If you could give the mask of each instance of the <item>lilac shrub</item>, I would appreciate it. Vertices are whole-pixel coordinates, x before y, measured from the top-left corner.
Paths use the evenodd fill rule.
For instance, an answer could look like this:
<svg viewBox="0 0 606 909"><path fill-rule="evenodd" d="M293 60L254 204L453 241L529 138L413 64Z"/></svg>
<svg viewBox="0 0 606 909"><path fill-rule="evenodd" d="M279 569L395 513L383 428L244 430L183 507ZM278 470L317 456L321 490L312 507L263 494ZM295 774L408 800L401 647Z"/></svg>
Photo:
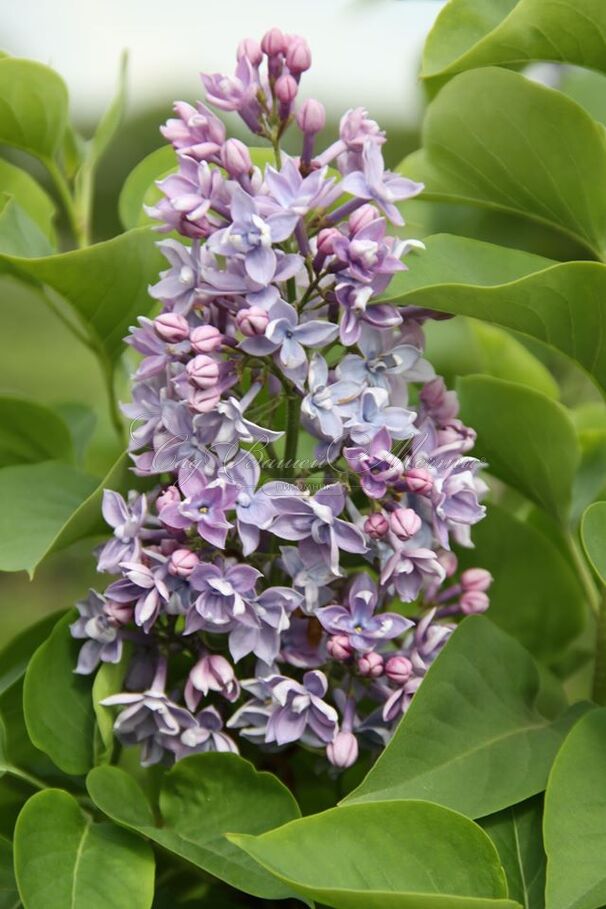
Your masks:
<svg viewBox="0 0 606 909"><path fill-rule="evenodd" d="M392 276L408 268L401 259L424 246L392 232L404 222L398 204L421 193L422 185L385 169L382 150L386 135L361 107L348 110L341 119L338 139L322 150L316 144L326 119L323 105L311 98L296 107L302 74L312 63L307 42L273 28L262 40L241 42L234 76L202 75L207 104L178 102L162 132L177 152L178 170L159 183L163 198L149 212L163 231L179 234L158 243L170 266L150 292L163 308L155 319L141 318L126 341L143 357L133 377L132 401L123 410L133 422L130 446L134 472L154 485L146 494L105 491L102 514L115 533L99 552L98 569L115 577L102 594L91 592L71 633L83 641L76 673L94 673L102 662L126 661L124 691L102 702L119 707L114 732L121 743L141 746L142 763L169 762L198 751L238 751L238 739L272 751L294 744L322 750L335 768L351 767L361 750L384 746L459 616L486 610L490 575L479 568L459 574L451 543L470 547L470 527L482 518L480 462L469 455L476 436L458 417L458 400L423 357L423 324L433 312L381 302ZM230 137L211 108L238 114L255 139L270 143L275 160L260 167L261 153ZM282 136L291 126L299 133L300 155L292 158L281 149Z"/></svg>

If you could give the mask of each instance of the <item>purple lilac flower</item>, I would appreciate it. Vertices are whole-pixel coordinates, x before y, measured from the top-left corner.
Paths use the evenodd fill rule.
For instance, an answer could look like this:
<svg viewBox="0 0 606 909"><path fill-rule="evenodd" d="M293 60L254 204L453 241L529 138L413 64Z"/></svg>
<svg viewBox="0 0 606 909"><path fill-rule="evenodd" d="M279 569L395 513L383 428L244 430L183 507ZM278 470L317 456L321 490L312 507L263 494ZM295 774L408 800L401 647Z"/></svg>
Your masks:
<svg viewBox="0 0 606 909"><path fill-rule="evenodd" d="M121 562L130 561L137 561L141 554L141 543L139 536L147 515L147 504L145 495L131 494L128 504L120 493L109 490L104 490L102 508L102 513L105 520L114 530L114 538L107 542L100 551L98 558L98 570L103 572L116 573Z"/></svg>
<svg viewBox="0 0 606 909"><path fill-rule="evenodd" d="M274 707L267 725L266 741L282 745L301 739L307 731L313 739L326 744L332 741L337 730L338 716L336 710L323 700L328 688L326 676L322 672L312 670L304 674L302 684L283 676L275 676L267 680L271 691Z"/></svg>
<svg viewBox="0 0 606 909"><path fill-rule="evenodd" d="M123 641L120 632L121 625L129 621L131 614L131 610L109 602L95 591L91 590L86 600L77 603L79 618L69 626L72 637L85 640L79 652L78 661L75 672L79 674L89 674L96 670L100 662L118 663L122 655Z"/></svg>
<svg viewBox="0 0 606 909"><path fill-rule="evenodd" d="M413 623L399 614L382 612L375 614L378 604L378 593L377 586L365 572L357 575L347 591L347 606L333 605L319 609L316 614L324 629L331 634L346 634L353 648L361 652L371 651L380 643L402 635Z"/></svg>
<svg viewBox="0 0 606 909"><path fill-rule="evenodd" d="M343 191L350 193L360 199L373 201L383 210L391 222L397 225L403 225L403 219L394 203L416 196L423 190L424 185L385 170L383 158L379 145L373 142L368 142L363 145L362 156L362 170L350 172L345 176L341 185Z"/></svg>
<svg viewBox="0 0 606 909"><path fill-rule="evenodd" d="M234 626L234 621L245 614L246 610L245 598L253 597L256 583L262 574L251 566L234 564L218 559L216 563L203 563L196 568L190 577L190 584L198 595L188 616L185 633L189 634L202 629L213 632L230 631Z"/></svg>

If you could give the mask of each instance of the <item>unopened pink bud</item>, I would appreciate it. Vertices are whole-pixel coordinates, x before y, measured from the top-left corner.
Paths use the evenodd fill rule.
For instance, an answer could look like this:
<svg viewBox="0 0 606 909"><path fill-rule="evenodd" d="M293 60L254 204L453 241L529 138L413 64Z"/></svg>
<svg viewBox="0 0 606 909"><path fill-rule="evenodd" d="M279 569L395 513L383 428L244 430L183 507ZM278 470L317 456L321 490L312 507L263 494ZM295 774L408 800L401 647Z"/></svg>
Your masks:
<svg viewBox="0 0 606 909"><path fill-rule="evenodd" d="M462 614L468 615L486 612L489 606L489 598L482 590L468 590L462 594L459 603Z"/></svg>
<svg viewBox="0 0 606 909"><path fill-rule="evenodd" d="M186 370L190 380L199 388L204 389L209 389L214 387L217 383L219 376L219 364L212 358L204 354L199 354L186 364Z"/></svg>
<svg viewBox="0 0 606 909"><path fill-rule="evenodd" d="M284 73L277 78L274 88L275 97L284 105L291 105L297 95L298 87L296 80L291 75Z"/></svg>
<svg viewBox="0 0 606 909"><path fill-rule="evenodd" d="M330 637L327 643L327 649L330 656L334 659L340 661L345 661L351 657L353 650L347 635L340 634Z"/></svg>
<svg viewBox="0 0 606 909"><path fill-rule="evenodd" d="M189 676L184 693L186 703L190 710L196 710L201 694L207 695L209 691L215 691L220 693L230 701L237 699L240 691L240 687L235 675L233 667L226 658L218 654L213 654L202 657L191 670Z"/></svg>
<svg viewBox="0 0 606 909"><path fill-rule="evenodd" d="M209 325L202 325L193 329L190 336L190 341L193 349L198 353L210 353L219 350L223 342L223 335L216 327Z"/></svg>
<svg viewBox="0 0 606 909"><path fill-rule="evenodd" d="M285 53L287 48L288 42L286 37L282 31L276 27L272 27L263 37L261 43L261 48L263 52L269 56L274 56L281 53Z"/></svg>
<svg viewBox="0 0 606 909"><path fill-rule="evenodd" d="M433 483L431 476L427 470L423 468L412 468L405 471L404 480L406 486L410 492L420 495L427 495L432 491Z"/></svg>
<svg viewBox="0 0 606 909"><path fill-rule="evenodd" d="M181 500L181 496L179 491L176 486L169 486L158 495L156 502L157 511L159 512L168 505L178 504Z"/></svg>
<svg viewBox="0 0 606 909"><path fill-rule="evenodd" d="M261 63L263 56L261 46L255 39L250 38L246 38L239 42L237 53L237 59L239 60L245 57L249 60L252 65L256 67Z"/></svg>
<svg viewBox="0 0 606 909"><path fill-rule="evenodd" d="M336 228L325 228L318 233L317 240L317 250L325 256L333 255L334 251L334 241L342 236Z"/></svg>
<svg viewBox="0 0 606 909"><path fill-rule="evenodd" d="M375 207L369 204L364 204L349 216L348 223L351 233L355 234L361 230L379 217L379 213Z"/></svg>
<svg viewBox="0 0 606 909"><path fill-rule="evenodd" d="M286 50L286 62L290 72L296 75L301 73L309 69L311 65L311 51L306 41L303 38L297 37L288 42L288 46Z"/></svg>
<svg viewBox="0 0 606 909"><path fill-rule="evenodd" d="M390 514L390 523L391 529L396 536L403 540L409 539L417 533L421 529L422 523L421 519L417 513L411 508L399 508Z"/></svg>
<svg viewBox="0 0 606 909"><path fill-rule="evenodd" d="M178 549L172 553L169 561L168 568L169 572L175 576L184 578L189 577L199 563L199 558L195 553L187 549Z"/></svg>
<svg viewBox="0 0 606 909"><path fill-rule="evenodd" d="M451 578L455 573L458 566L458 560L456 555L452 551L442 550L437 553L437 560L444 569L446 578Z"/></svg>
<svg viewBox="0 0 606 909"><path fill-rule="evenodd" d="M366 677L377 678L383 674L384 666L383 657L379 654L372 651L360 657L358 661L358 670L361 675Z"/></svg>
<svg viewBox="0 0 606 909"><path fill-rule="evenodd" d="M133 614L133 606L113 601L107 601L104 606L104 613L111 618L115 623L123 625L127 624L132 620Z"/></svg>
<svg viewBox="0 0 606 909"><path fill-rule="evenodd" d="M379 539L385 536L389 529L389 523L385 515L381 512L377 512L368 516L364 524L364 531L373 539Z"/></svg>
<svg viewBox="0 0 606 909"><path fill-rule="evenodd" d="M390 680L399 685L404 685L412 675L413 671L413 667L411 661L405 657L401 656L394 656L389 658L385 665L385 673Z"/></svg>
<svg viewBox="0 0 606 909"><path fill-rule="evenodd" d="M302 105L297 114L296 119L298 125L302 132L310 135L314 135L323 129L326 123L326 115L324 106L318 101L314 99L308 99Z"/></svg>
<svg viewBox="0 0 606 909"><path fill-rule="evenodd" d="M215 388L204 389L200 388L192 389L188 398L188 403L193 409L199 413L210 413L215 409L221 398L220 392Z"/></svg>
<svg viewBox="0 0 606 909"><path fill-rule="evenodd" d="M175 343L183 340L187 338L189 334L189 325L187 321L183 316L173 313L165 313L158 316L154 321L154 328L159 337L170 343Z"/></svg>
<svg viewBox="0 0 606 909"><path fill-rule="evenodd" d="M269 322L269 315L265 310L257 306L253 306L248 308L240 310L236 315L236 323L239 330L247 337L253 337L263 335Z"/></svg>
<svg viewBox="0 0 606 909"><path fill-rule="evenodd" d="M345 769L352 766L356 761L358 757L358 745L356 737L352 732L340 731L336 735L332 742L328 745L326 751L327 757L331 764L340 769Z"/></svg>
<svg viewBox="0 0 606 909"><path fill-rule="evenodd" d="M241 140L231 138L226 141L221 150L221 162L231 177L238 177L251 172L252 168L252 162L248 148Z"/></svg>
<svg viewBox="0 0 606 909"><path fill-rule="evenodd" d="M490 573L484 569L478 568L472 568L464 571L461 575L460 580L461 586L464 591L486 591L490 586L493 579Z"/></svg>

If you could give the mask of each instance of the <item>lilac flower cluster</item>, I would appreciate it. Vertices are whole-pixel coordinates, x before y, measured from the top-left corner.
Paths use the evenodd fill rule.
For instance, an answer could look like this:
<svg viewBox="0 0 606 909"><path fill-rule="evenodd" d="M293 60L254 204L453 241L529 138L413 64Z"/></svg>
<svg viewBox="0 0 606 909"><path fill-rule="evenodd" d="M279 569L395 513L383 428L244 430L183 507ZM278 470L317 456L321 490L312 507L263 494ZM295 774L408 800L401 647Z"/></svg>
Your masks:
<svg viewBox="0 0 606 909"><path fill-rule="evenodd" d="M295 109L301 77L312 61L306 41L272 28L259 44L250 38L239 45L235 75L203 75L208 105L179 103L162 132L177 150L178 170L159 183L163 199L148 213L181 239L168 238L159 244L170 266L150 292L163 307L156 319L141 318L126 341L143 357L133 377L133 400L123 410L132 421L131 450L135 474L155 483L147 494L105 492L102 512L114 535L99 551L99 570L116 576L102 595L92 591L71 631L83 642L76 672L93 673L102 662L125 662L125 690L102 703L121 706L114 729L123 745L140 744L144 765L203 751L237 751L237 737L271 750L296 742L324 751L332 765L344 769L356 760L360 746L384 745L460 615L485 611L490 575L479 568L458 573L450 542L469 547L471 526L482 518L480 462L469 455L475 436L458 418L457 400L423 357L423 324L431 312L397 307L380 299L394 274L406 269L401 258L423 244L398 239L389 228L404 223L397 204L420 193L422 186L385 169L382 152L385 134L362 108L350 109L341 119L338 139L321 151L316 140L326 121L323 106L311 98ZM253 150L231 137L211 108L235 112L268 149ZM300 133L300 156L291 158L281 150L281 137L292 124Z"/></svg>

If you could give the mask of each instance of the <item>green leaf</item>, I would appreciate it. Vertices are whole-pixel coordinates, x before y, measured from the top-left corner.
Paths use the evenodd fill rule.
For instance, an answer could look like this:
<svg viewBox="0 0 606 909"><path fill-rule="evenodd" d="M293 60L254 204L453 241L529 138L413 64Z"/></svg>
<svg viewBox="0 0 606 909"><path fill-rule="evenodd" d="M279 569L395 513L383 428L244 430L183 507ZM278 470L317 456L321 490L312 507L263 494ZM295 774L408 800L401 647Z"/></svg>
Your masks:
<svg viewBox="0 0 606 909"><path fill-rule="evenodd" d="M50 789L33 796L25 805L18 818L15 830L15 871L20 893L27 909L150 909L153 901L154 883L154 858L150 847L139 838L109 823L96 823L81 811L75 799L63 790Z"/></svg>
<svg viewBox="0 0 606 909"><path fill-rule="evenodd" d="M586 554L592 566L604 584L606 584L606 502L596 502L588 507L583 515L581 523L581 537Z"/></svg>
<svg viewBox="0 0 606 909"><path fill-rule="evenodd" d="M56 72L48 67L30 60L7 57L0 60L0 143L11 145L29 152L43 159L53 159L61 146L68 119L68 95L64 82Z"/></svg>
<svg viewBox="0 0 606 909"><path fill-rule="evenodd" d="M585 111L567 97L508 70L488 68L459 74L448 83L429 106L423 126L422 149L406 159L399 168L409 176L426 183L426 192L421 198L470 203L513 213L557 230L583 245L593 258L601 259L606 253L606 135L602 126L594 122Z"/></svg>
<svg viewBox="0 0 606 909"><path fill-rule="evenodd" d="M600 909L606 902L606 816L604 808L606 804L606 709L593 710L577 724L566 739L556 758L550 775L545 799L544 832L547 866L546 909Z"/></svg>
<svg viewBox="0 0 606 909"><path fill-rule="evenodd" d="M27 258L52 254L53 249L49 241L35 222L31 219L29 215L15 200L12 196L5 194L0 194L0 253L4 254L22 256Z"/></svg>
<svg viewBox="0 0 606 909"><path fill-rule="evenodd" d="M53 249L56 245L56 235L53 224L56 213L55 205L49 196L27 172L5 160L0 159L0 192L12 196L18 204L37 225L50 243Z"/></svg>
<svg viewBox="0 0 606 909"><path fill-rule="evenodd" d="M371 805L346 806L301 819L259 836L231 835L230 839L280 880L306 897L340 909L458 909L514 908L516 904L504 898L507 894L503 871L492 843L477 825L459 814L429 802L413 801L388 801Z"/></svg>
<svg viewBox="0 0 606 909"><path fill-rule="evenodd" d="M29 735L33 744L49 756L58 767L66 773L74 775L84 774L93 766L93 741L95 722L91 693L92 679L74 673L81 642L73 639L68 628L75 618L75 610L71 611L58 622L48 640L39 647L29 664L25 677L23 703L25 719Z"/></svg>
<svg viewBox="0 0 606 909"><path fill-rule="evenodd" d="M602 0L452 0L442 8L426 41L423 57L422 76L427 79L491 65L510 66L537 60L551 60L606 71L606 11Z"/></svg>
<svg viewBox="0 0 606 909"><path fill-rule="evenodd" d="M525 909L544 909L545 868L546 860L542 837L542 798L537 797L506 809L483 820L481 825L494 842L506 873L510 897L518 901Z"/></svg>
<svg viewBox="0 0 606 909"><path fill-rule="evenodd" d="M0 835L0 909L17 909L21 906L21 902L17 889L13 868L13 851L11 841Z"/></svg>
<svg viewBox="0 0 606 909"><path fill-rule="evenodd" d="M49 633L63 614L55 612L30 625L22 631L0 650L0 696L2 695L23 677L31 657L41 644L48 639Z"/></svg>
<svg viewBox="0 0 606 909"><path fill-rule="evenodd" d="M0 497L4 505L0 512L0 571L15 571L26 570L32 575L34 569L49 550L65 525L76 510L97 486L97 480L73 467L56 461L48 461L35 464L17 465L0 469Z"/></svg>
<svg viewBox="0 0 606 909"><path fill-rule="evenodd" d="M126 83L128 71L128 52L123 52L120 62L117 90L110 105L101 118L90 143L90 148L87 156L90 163L95 166L99 161L112 141L122 121L126 106Z"/></svg>
<svg viewBox="0 0 606 909"><path fill-rule="evenodd" d="M583 429L578 431L578 437L581 454L581 459L573 487L573 505L571 515L572 519L575 523L581 516L586 507L597 498L602 498L606 485L606 429Z"/></svg>
<svg viewBox="0 0 606 909"><path fill-rule="evenodd" d="M54 410L61 418L67 426L71 436L77 463L81 464L95 429L97 420L97 415L91 407L77 402L67 402L53 406Z"/></svg>
<svg viewBox="0 0 606 909"><path fill-rule="evenodd" d="M112 239L86 248L38 259L30 259L14 256L0 255L0 270L14 275L24 280L47 285L66 301L90 334L92 343L111 361L117 360L123 352L123 339L130 325L135 323L137 316L146 314L154 303L147 293L148 284L154 281L162 264L162 257L155 245L155 237L149 229L144 228L127 232Z"/></svg>
<svg viewBox="0 0 606 909"><path fill-rule="evenodd" d="M537 503L559 521L564 521L570 508L574 475L580 459L579 446L573 424L565 408L539 392L521 385L485 376L469 376L460 379L457 385L463 419L478 432L478 440L474 453L488 463L488 471Z"/></svg>
<svg viewBox="0 0 606 909"><path fill-rule="evenodd" d="M410 271L396 275L383 299L402 305L415 305L450 313L470 316L518 331L557 349L578 363L604 391L606 386L606 265L588 262L550 264L549 260L475 240L442 234L431 237L425 241L427 251L410 259Z"/></svg>
<svg viewBox="0 0 606 909"><path fill-rule="evenodd" d="M163 196L154 184L176 169L177 161L174 149L167 145L157 149L143 158L129 174L120 193L118 207L121 222L125 229L129 230L145 225L156 223L145 214L143 205L153 205Z"/></svg>
<svg viewBox="0 0 606 909"><path fill-rule="evenodd" d="M470 550L461 550L457 553L461 569L480 565L492 573L494 581L490 589L490 619L504 631L513 636L539 659L554 660L582 630L585 620L585 597L576 577L567 560L556 545L538 529L520 520L498 506L489 506L486 518L475 527L473 536L474 548Z"/></svg>
<svg viewBox="0 0 606 909"><path fill-rule="evenodd" d="M462 622L432 667L390 742L361 785L344 800L344 804L404 798L423 798L460 811L471 817L482 817L521 801L544 789L551 764L564 735L579 714L572 711L558 716L551 699L546 699L537 666L523 647L482 616L471 616Z"/></svg>
<svg viewBox="0 0 606 909"><path fill-rule="evenodd" d="M130 653L128 647L124 649L121 661L117 663L109 663L103 662L95 674L92 690L92 701L97 724L96 731L95 764L101 764L110 763L114 750L115 743L114 730L114 711L110 708L103 705L101 701L110 696L117 694L123 690L123 681L130 658Z"/></svg>
<svg viewBox="0 0 606 909"><path fill-rule="evenodd" d="M137 782L123 771L115 767L105 766L92 770L87 777L87 787L91 797L99 809L117 823L137 831L166 849L239 889L265 899L279 899L292 895L289 889L279 884L236 847L225 839L226 832L260 833L285 823L299 816L298 808L290 792L271 774L257 772L251 764L236 755L211 753L186 758L179 762L163 778L159 801L160 820L156 823L152 809Z"/></svg>
<svg viewBox="0 0 606 909"><path fill-rule="evenodd" d="M61 418L51 410L35 402L10 396L0 396L0 468L18 464L30 464L50 460L74 461L74 452L70 432Z"/></svg>

